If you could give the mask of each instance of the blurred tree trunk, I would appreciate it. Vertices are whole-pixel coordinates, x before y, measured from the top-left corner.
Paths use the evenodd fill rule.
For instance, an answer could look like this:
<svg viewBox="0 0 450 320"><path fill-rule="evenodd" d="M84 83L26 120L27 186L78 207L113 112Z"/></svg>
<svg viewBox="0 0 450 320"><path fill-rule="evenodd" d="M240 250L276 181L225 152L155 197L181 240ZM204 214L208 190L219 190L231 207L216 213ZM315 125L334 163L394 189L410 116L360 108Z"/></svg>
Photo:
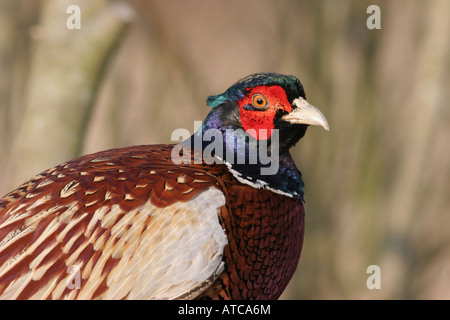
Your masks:
<svg viewBox="0 0 450 320"><path fill-rule="evenodd" d="M434 197L426 197L427 192L426 183L430 179L437 185L442 178L448 181L449 177L441 174L432 178L433 164L432 151L438 138L437 124L441 123L448 103L444 104L448 95L448 69L444 68L448 65L450 50L450 43L448 39L450 32L450 21L447 14L441 13L450 13L450 2L445 0L436 0L428 3L421 15L422 37L416 40L420 45L415 44L417 49L415 62L410 66L412 76L409 94L403 97L402 105L406 107L404 116L410 130L398 130L394 136L385 137L387 141L393 141L394 146L402 145L402 152L396 155L396 161L401 164L394 174L391 185L385 198L386 214L385 218L388 223L384 229L385 249L381 262L384 267L385 280L384 284L385 297L395 299L409 299L420 296L420 287L416 293L411 290L414 280L421 276L422 270L417 261L433 262L440 250L430 246L426 252L419 250L425 240L421 237L412 237L413 233L420 234L423 225L416 222L424 220L424 215L428 215L433 203L426 204ZM402 5L396 4L397 11L401 11ZM398 42L405 34L397 34ZM391 125L395 127L397 123L391 121ZM446 197L448 190L441 196Z"/></svg>
<svg viewBox="0 0 450 320"><path fill-rule="evenodd" d="M11 61L15 51L15 44L14 39L16 38L18 30L14 28L15 22L15 16L12 14L15 10L16 1L6 1L0 2L0 71L4 76L0 78L0 142L0 168L3 168L6 159L4 156L7 151L7 145L10 139L9 133L10 109L12 85L12 78L13 70Z"/></svg>
<svg viewBox="0 0 450 320"><path fill-rule="evenodd" d="M131 8L123 2L113 1L64 0L66 1L42 1L41 23L32 29L35 43L28 80L25 106L21 124L9 156L8 168L3 183L11 188L50 166L77 156L81 149L86 123L89 118L99 84L104 72L104 68L110 54L121 38L128 23L133 15ZM67 8L72 5L80 6L81 29L68 29L66 22L73 12L67 12Z"/></svg>
<svg viewBox="0 0 450 320"><path fill-rule="evenodd" d="M39 1L34 1L25 3L12 0L0 1L0 177L3 175L8 154L13 141L12 140L21 116L23 101L23 91L26 81L26 75L29 69L30 38L28 36L29 28L37 22L39 11ZM0 189L3 179L0 178Z"/></svg>
<svg viewBox="0 0 450 320"><path fill-rule="evenodd" d="M308 138L301 141L303 156L297 160L305 169L307 226L306 238L298 272L284 297L316 298L403 299L430 297L448 298L449 269L448 258L450 236L445 228L450 220L448 200L449 171L448 122L450 113L448 108L450 47L448 36L450 32L450 1L435 0L430 2L416 1L403 2L377 1L381 9L381 30L370 30L365 27L367 3L352 1L322 1L310 2L312 10L305 15L316 23L312 43L303 43L304 47L312 48L317 61L308 65L315 88L306 88L308 97L323 111L329 120L331 130L329 134L308 132ZM381 268L381 290L369 290L366 285L367 277L366 268L373 263ZM322 139L313 140L313 135L324 135ZM327 185L333 188L323 192Z"/></svg>

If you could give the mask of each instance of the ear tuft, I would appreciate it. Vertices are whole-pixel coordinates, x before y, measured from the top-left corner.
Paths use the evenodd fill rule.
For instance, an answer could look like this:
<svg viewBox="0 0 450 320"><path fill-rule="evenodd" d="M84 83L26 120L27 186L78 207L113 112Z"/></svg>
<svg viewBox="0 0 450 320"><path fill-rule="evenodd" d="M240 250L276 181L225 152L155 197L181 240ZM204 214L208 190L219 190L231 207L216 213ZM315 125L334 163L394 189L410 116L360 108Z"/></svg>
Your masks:
<svg viewBox="0 0 450 320"><path fill-rule="evenodd" d="M223 94L219 94L221 95L213 95L208 97L206 103L207 101L207 105L212 108L216 107L224 103L227 99L225 95Z"/></svg>

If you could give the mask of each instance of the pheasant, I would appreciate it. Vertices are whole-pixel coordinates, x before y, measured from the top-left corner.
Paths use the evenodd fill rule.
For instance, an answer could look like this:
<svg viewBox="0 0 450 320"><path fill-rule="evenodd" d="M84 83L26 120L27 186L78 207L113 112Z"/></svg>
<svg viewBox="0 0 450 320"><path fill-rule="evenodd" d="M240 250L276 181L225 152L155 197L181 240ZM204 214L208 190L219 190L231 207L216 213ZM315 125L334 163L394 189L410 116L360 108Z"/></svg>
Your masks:
<svg viewBox="0 0 450 320"><path fill-rule="evenodd" d="M296 270L302 248L304 231L303 180L288 150L303 137L309 125L317 125L329 130L327 120L319 110L307 102L302 84L296 77L272 73L258 73L241 79L221 94L208 97L207 105L212 108L202 125L196 132L179 144L134 146L109 150L82 156L44 171L0 199L0 299L278 299Z"/></svg>

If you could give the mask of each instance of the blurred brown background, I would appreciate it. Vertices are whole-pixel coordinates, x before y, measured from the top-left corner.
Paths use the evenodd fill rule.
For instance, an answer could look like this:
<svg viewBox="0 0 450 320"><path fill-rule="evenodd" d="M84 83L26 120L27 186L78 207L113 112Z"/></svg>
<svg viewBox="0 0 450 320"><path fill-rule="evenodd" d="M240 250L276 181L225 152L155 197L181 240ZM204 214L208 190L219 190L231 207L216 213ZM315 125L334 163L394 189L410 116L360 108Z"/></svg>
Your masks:
<svg viewBox="0 0 450 320"><path fill-rule="evenodd" d="M162 1L50 0L44 1L0 0L0 194L4 194L39 172L78 155L115 147L138 144L171 143L171 132L178 127L193 130L193 121L203 119L209 111L204 102L208 95L222 92L239 78L255 72L276 72L297 75L303 83L309 101L321 109L329 120L331 132L311 127L306 136L292 151L306 183L307 226L303 254L296 274L282 298L287 299L450 299L450 293L450 71L450 2L446 0L419 1L303 0ZM366 8L373 3L381 8L381 30L368 30ZM379 265L381 272L381 289L369 290L366 285L368 265ZM72 13L66 11L72 3L81 7L81 29L68 29L66 23Z"/></svg>

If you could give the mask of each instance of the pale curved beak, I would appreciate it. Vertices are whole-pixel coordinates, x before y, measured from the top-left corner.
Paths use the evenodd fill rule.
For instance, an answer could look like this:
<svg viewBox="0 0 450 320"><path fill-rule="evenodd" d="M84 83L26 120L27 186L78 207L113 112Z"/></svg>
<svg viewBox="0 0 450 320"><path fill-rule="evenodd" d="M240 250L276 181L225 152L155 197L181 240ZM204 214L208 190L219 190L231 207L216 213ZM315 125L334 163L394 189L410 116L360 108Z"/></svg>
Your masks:
<svg viewBox="0 0 450 320"><path fill-rule="evenodd" d="M293 124L302 124L318 126L322 126L325 130L329 131L329 127L327 119L325 117L319 109L310 104L304 99L300 97L294 100L293 103L298 107L280 119L287 121Z"/></svg>

